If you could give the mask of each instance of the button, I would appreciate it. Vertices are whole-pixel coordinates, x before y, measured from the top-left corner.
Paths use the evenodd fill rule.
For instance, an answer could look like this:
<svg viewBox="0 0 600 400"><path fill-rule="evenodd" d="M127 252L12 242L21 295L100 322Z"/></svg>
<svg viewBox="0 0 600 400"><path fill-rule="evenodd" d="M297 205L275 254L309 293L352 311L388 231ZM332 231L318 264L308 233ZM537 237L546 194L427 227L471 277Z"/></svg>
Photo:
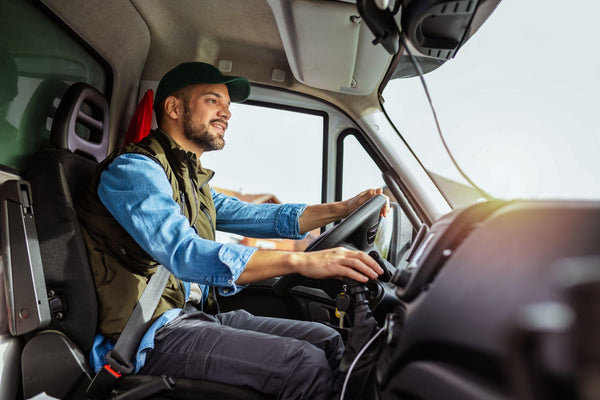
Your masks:
<svg viewBox="0 0 600 400"><path fill-rule="evenodd" d="M225 293L229 293L229 289L223 289L224 294Z"/></svg>
<svg viewBox="0 0 600 400"><path fill-rule="evenodd" d="M226 282L231 285L232 283L233 285L233 283L232 279L230 279Z"/></svg>

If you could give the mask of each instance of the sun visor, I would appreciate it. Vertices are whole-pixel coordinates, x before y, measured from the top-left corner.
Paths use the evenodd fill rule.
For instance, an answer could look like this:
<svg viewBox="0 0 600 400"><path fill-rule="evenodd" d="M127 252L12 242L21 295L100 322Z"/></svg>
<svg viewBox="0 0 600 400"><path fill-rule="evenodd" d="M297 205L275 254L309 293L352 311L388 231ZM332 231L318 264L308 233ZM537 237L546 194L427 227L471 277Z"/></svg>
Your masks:
<svg viewBox="0 0 600 400"><path fill-rule="evenodd" d="M292 73L297 80L311 87L358 95L366 95L373 91L383 76L392 58L381 46L375 46L371 43L375 38L359 15L355 4L312 0L268 0L276 21Z"/></svg>

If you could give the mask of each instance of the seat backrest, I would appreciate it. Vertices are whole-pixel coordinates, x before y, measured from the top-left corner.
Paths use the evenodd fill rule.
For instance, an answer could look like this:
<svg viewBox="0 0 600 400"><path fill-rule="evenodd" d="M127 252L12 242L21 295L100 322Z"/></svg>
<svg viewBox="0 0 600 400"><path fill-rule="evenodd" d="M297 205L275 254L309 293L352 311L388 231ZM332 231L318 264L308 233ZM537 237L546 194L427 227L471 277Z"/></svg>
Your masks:
<svg viewBox="0 0 600 400"><path fill-rule="evenodd" d="M108 104L103 95L90 85L83 83L74 83L64 94L54 117L50 137L51 147L39 152L26 172L26 177L31 184L35 207L35 217L46 284L48 290L52 317L51 327L63 331L85 354L90 350L96 329L97 319L97 302L86 250L80 229L75 207L96 166L106 155L108 147Z"/></svg>

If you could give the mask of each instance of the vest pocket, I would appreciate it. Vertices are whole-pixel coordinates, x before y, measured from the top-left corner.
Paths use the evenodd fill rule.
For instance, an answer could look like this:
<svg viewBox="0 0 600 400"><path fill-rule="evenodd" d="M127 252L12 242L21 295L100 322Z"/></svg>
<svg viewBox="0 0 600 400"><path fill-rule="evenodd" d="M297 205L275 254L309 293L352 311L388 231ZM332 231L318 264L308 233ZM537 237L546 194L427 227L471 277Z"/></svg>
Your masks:
<svg viewBox="0 0 600 400"><path fill-rule="evenodd" d="M158 262L154 259L136 244L132 244L132 246L127 246L120 242L114 242L113 246L118 249L118 253L115 255L123 262L119 263L122 267L135 274L146 276L153 274L158 264Z"/></svg>

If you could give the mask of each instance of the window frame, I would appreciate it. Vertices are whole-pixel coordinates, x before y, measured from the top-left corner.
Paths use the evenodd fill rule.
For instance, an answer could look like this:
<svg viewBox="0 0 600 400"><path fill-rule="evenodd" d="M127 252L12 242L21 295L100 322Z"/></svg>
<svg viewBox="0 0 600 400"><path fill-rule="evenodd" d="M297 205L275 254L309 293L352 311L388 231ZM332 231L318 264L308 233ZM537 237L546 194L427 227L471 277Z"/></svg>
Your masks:
<svg viewBox="0 0 600 400"><path fill-rule="evenodd" d="M114 72L108 61L102 57L98 51L87 42L78 34L64 21L58 16L47 6L40 1L30 0L29 3L39 11L54 24L68 36L86 52L87 52L92 59L97 62L105 74L105 87L100 91L106 98L109 104L111 100L114 82ZM19 176L23 175L24 171L6 165L0 164L0 171ZM40 78L40 74L25 74L17 76L31 78Z"/></svg>
<svg viewBox="0 0 600 400"><path fill-rule="evenodd" d="M347 128L338 135L336 145L336 158L335 191L335 201L342 201L343 185L344 140L349 136L354 136L358 142L380 170L384 181L396 198L400 207L409 219L411 223L416 229L423 223L423 219L411 205L410 200L402 188L399 177L384 159L378 153L370 143L368 139L357 129Z"/></svg>
<svg viewBox="0 0 600 400"><path fill-rule="evenodd" d="M36 6L45 14L49 17L67 34L77 43L83 47L89 54L93 58L98 62L106 74L106 78L104 91L99 90L107 100L108 104L111 103L114 80L114 72L109 62L101 56L101 55L92 45L87 42L78 34L64 21L59 17L47 6L39 0L35 1L29 1Z"/></svg>
<svg viewBox="0 0 600 400"><path fill-rule="evenodd" d="M287 111L296 112L322 117L323 125L322 139L321 180L321 202L323 203L327 201L327 186L329 148L328 144L329 132L329 114L325 111L316 110L312 109L275 103L259 100L253 100L249 99L241 104Z"/></svg>

